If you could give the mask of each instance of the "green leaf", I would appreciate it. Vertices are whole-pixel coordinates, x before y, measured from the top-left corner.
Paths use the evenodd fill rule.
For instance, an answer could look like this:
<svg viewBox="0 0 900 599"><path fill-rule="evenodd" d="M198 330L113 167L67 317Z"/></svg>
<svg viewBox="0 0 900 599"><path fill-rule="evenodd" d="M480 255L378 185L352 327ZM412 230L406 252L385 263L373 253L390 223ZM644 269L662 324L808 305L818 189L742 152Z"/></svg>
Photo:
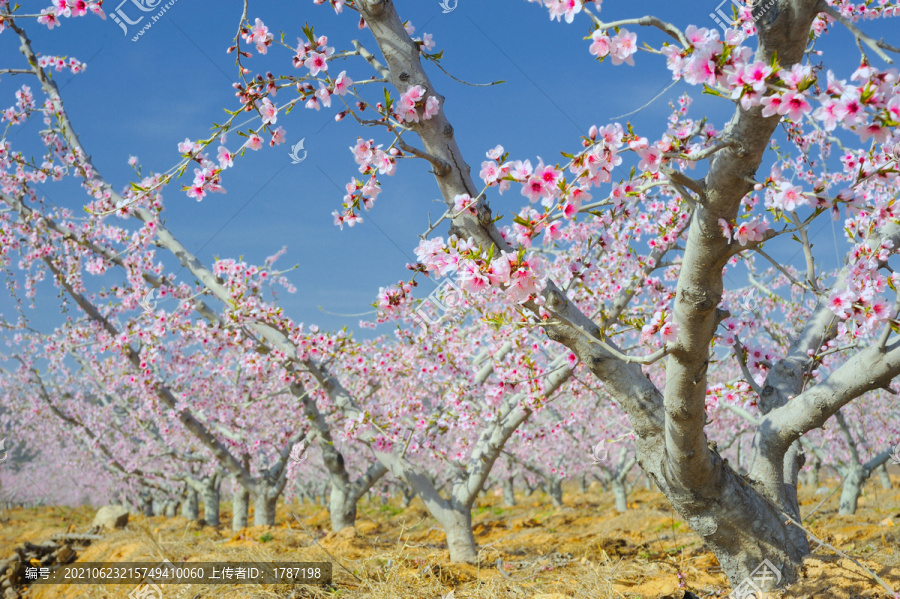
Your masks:
<svg viewBox="0 0 900 599"><path fill-rule="evenodd" d="M704 83L704 88L703 93L709 95L717 96L719 97L726 98L726 96L717 90Z"/></svg>
<svg viewBox="0 0 900 599"><path fill-rule="evenodd" d="M314 28L307 23L301 28L303 32L311 43L316 44L314 32Z"/></svg>

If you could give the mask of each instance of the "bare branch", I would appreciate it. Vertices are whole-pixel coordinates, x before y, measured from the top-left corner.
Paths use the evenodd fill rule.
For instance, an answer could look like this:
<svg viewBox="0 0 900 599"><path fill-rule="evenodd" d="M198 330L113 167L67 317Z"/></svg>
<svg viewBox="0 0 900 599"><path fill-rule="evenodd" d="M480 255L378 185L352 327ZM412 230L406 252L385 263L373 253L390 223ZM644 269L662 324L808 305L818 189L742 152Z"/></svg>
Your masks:
<svg viewBox="0 0 900 599"><path fill-rule="evenodd" d="M702 199L705 195L706 189L704 182L696 180L673 168L668 166L665 166L660 169L667 178L674 184L684 186L698 194Z"/></svg>
<svg viewBox="0 0 900 599"><path fill-rule="evenodd" d="M814 258L812 254L812 247L809 241L806 226L801 220L795 211L791 211L790 213L797 227L803 247L807 268L807 281L810 285L814 293L820 293L815 272L815 265Z"/></svg>
<svg viewBox="0 0 900 599"><path fill-rule="evenodd" d="M735 140L731 139L721 141L694 154L685 154L682 152L667 152L663 154L664 157L688 160L692 162L703 160L726 148L739 148L740 144Z"/></svg>
<svg viewBox="0 0 900 599"><path fill-rule="evenodd" d="M361 57L363 57L379 74L383 78L389 80L390 76L390 72L387 67L381 64L375 56L370 52L357 40L353 40L352 44Z"/></svg>
<svg viewBox="0 0 900 599"><path fill-rule="evenodd" d="M686 49L692 46L689 40L681 30L672 24L664 21L656 17L648 15L638 18L627 19L606 23L601 20L591 11L585 7L583 9L592 19L599 29L605 30L626 25L630 25L650 26L655 27L665 32L676 40Z"/></svg>

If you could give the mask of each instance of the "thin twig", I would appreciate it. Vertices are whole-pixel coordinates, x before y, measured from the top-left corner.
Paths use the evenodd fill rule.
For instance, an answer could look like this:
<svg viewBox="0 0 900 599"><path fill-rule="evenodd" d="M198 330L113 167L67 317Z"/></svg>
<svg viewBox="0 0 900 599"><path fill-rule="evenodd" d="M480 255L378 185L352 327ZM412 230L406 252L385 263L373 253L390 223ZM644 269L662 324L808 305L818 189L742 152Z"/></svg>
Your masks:
<svg viewBox="0 0 900 599"><path fill-rule="evenodd" d="M436 60L433 60L434 64L445 74L455 81L456 81L465 85L477 87L485 87L497 85L501 84L506 82L504 80L500 80L488 83L481 84L468 82L458 78L450 73Z"/></svg>

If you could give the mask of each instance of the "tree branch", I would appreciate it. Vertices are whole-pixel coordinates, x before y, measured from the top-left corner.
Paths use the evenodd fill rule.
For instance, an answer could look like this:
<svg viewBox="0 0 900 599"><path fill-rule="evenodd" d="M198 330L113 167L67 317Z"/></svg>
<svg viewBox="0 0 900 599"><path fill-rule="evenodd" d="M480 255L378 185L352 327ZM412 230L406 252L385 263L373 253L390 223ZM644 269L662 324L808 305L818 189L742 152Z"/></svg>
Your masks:
<svg viewBox="0 0 900 599"><path fill-rule="evenodd" d="M867 35L861 30L851 21L845 17L838 11L829 5L823 0L819 0L816 6L818 11L825 13L846 27L856 38L859 42L863 43L871 49L884 61L889 64L893 64L893 60L883 51L886 50L896 53L900 53L900 49L892 46L881 40L876 40Z"/></svg>

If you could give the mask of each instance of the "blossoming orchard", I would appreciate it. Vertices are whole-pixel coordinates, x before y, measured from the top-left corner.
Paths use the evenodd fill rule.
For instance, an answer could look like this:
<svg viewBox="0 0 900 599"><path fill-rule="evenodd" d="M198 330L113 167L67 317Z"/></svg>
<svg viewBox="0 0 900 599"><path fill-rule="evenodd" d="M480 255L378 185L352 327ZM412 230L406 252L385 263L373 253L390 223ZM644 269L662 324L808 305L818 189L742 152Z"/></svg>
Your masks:
<svg viewBox="0 0 900 599"><path fill-rule="evenodd" d="M900 272L900 72L891 64L900 53L893 1L798 0L723 3L732 20L721 27L708 17L714 6L684 6L673 22L615 0L520 0L505 3L507 13L539 13L546 34L575 40L554 57L559 74L517 66L540 91L511 99L535 121L464 127L479 102L456 103L452 88L473 98L505 90L486 61L452 62L470 38L428 33L405 12L455 19L445 4L390 0L305 0L289 4L303 19L272 21L278 3L222 2L237 27L231 36L195 46L229 67L233 97L199 126L177 131L166 154L147 160L77 117L62 81L91 73L77 37L56 38L86 20L149 21L158 0L114 7L99 0L54 0L49 6L0 0L0 250L5 284L0 365L0 507L125 505L134 515L181 517L230 531L283 524L278 508L321 498L333 533L359 526L359 504L378 493L420 503L440 534L436 546L450 564L484 564L472 514L487 496L512 505L539 486L558 509L589 486L608 494L616 512L628 512L636 485L652 490L714 556L736 598L743 582L756 579L759 592L790 590L822 543L853 559L811 529L800 489L833 476L837 515L850 519L876 485L888 489L900 459ZM343 148L339 180L302 208L319 229L291 222L307 236L338 234L349 255L372 253L362 235L411 223L418 237L382 259L389 264L381 286L366 287L367 311L331 328L291 307L288 297L314 293L319 280L278 265L286 249L254 264L239 237L206 258L180 214L208 220L254 159L283 161L296 140L324 125ZM504 140L541 122L550 104L597 106L637 85L641 73L664 71L669 96L635 101L630 114L531 142L541 153L527 154ZM104 174L124 165L91 157L113 143L134 173L130 180ZM143 44L187 7L175 5L143 34ZM900 597L890 582L867 568L884 597ZM778 576L753 579L765 562Z"/></svg>

